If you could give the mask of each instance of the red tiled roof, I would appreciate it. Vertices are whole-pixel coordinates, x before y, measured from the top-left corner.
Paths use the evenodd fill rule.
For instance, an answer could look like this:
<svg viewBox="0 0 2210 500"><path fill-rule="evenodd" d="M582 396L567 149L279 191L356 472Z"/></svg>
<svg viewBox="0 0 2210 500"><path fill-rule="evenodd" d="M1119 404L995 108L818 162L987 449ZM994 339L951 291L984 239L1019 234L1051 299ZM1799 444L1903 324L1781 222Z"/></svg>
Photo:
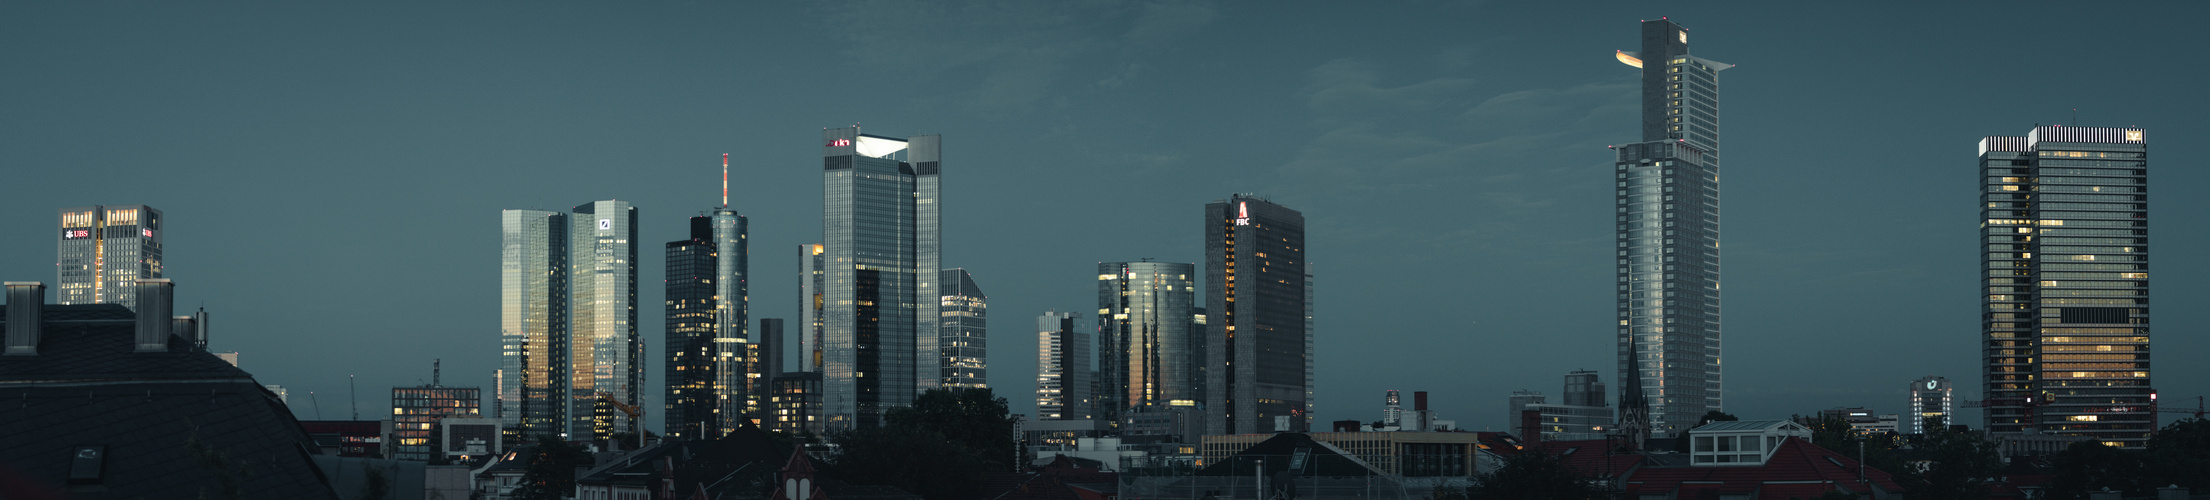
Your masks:
<svg viewBox="0 0 2210 500"><path fill-rule="evenodd" d="M1606 448L1613 443L1606 440L1582 440L1580 441L1547 441L1538 444L1535 449L1559 458L1568 469L1576 471L1586 476L1597 477L1607 476L1616 477L1623 476L1634 470L1643 460L1643 456L1635 453L1620 452L1606 453Z"/></svg>
<svg viewBox="0 0 2210 500"><path fill-rule="evenodd" d="M1701 466L1639 467L1626 476L1621 487L1628 493L1663 493L1677 490L1679 499L1715 498L1720 492L1739 493L1754 491L1763 498L1815 497L1831 489L1838 488L1860 493L1866 492L1867 487L1857 479L1858 463L1848 457L1797 438L1787 438L1763 466ZM1867 467L1864 472L1872 487L1888 492L1901 492L1901 487L1889 473Z"/></svg>

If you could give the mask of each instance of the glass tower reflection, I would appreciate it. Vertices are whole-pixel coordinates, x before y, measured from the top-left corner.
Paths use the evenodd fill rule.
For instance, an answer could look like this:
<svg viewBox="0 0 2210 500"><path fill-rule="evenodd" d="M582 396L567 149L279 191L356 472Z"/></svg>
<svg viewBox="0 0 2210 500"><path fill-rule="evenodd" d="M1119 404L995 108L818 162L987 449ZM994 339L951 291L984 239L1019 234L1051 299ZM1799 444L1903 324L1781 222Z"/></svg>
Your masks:
<svg viewBox="0 0 2210 500"><path fill-rule="evenodd" d="M939 330L941 383L944 387L987 388L987 297L965 269L954 268L941 270L940 281L943 285Z"/></svg>
<svg viewBox="0 0 2210 500"><path fill-rule="evenodd" d="M885 409L910 404L919 389L936 387L941 377L938 344L940 240L940 137L931 135L900 139L862 134L857 127L824 129L824 187L822 312L822 416L828 430L878 425Z"/></svg>
<svg viewBox="0 0 2210 500"><path fill-rule="evenodd" d="M1196 320L1195 263L1141 262L1101 262L1098 267L1098 375L1100 387L1096 411L1101 419L1116 420L1121 411L1139 411L1176 406L1195 406L1203 398L1204 372L1197 368L1204 362L1201 333Z"/></svg>
<svg viewBox="0 0 2210 500"><path fill-rule="evenodd" d="M747 219L733 210L718 208L709 216L691 217L690 238L667 243L665 407L664 427L671 437L686 439L717 437L740 425L746 417L760 414L758 399L766 379L755 376L758 353L748 336Z"/></svg>
<svg viewBox="0 0 2210 500"><path fill-rule="evenodd" d="M628 201L608 200L579 205L572 210L570 240L571 334L569 343L570 391L569 439L607 439L616 433L642 430L635 418L621 418L611 400L631 405L643 402L643 346L637 334L636 210Z"/></svg>
<svg viewBox="0 0 2210 500"><path fill-rule="evenodd" d="M1303 214L1254 195L1240 194L1205 205L1206 285L1205 298L1210 315L1203 348L1207 367L1205 388L1206 434L1232 434L1309 431L1312 394L1311 268L1306 258Z"/></svg>
<svg viewBox="0 0 2210 500"><path fill-rule="evenodd" d="M549 434L558 435L567 431L567 411L569 315L569 214L539 210L505 210L501 212L502 233L501 284L501 366L495 411L505 431L529 438Z"/></svg>
<svg viewBox="0 0 2210 500"><path fill-rule="evenodd" d="M136 309L136 279L162 279L163 224L161 211L144 205L67 207L59 212L57 297L60 304L117 304Z"/></svg>

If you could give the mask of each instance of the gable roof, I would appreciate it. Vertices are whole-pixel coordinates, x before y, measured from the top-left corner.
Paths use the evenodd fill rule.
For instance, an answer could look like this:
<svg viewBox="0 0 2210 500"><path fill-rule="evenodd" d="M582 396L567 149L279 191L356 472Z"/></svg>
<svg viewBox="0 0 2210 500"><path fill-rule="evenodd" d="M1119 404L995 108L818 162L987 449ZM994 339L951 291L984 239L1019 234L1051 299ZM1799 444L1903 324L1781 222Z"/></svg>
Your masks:
<svg viewBox="0 0 2210 500"><path fill-rule="evenodd" d="M1752 492L1767 498L1815 497L1835 488L1862 494L1873 488L1892 493L1901 492L1902 488L1889 473L1868 467L1863 469L1870 485L1858 480L1859 462L1796 437L1785 438L1770 460L1761 466L1657 466L1646 463L1623 478L1621 488L1627 494L1656 494L1673 493L1680 499L1717 498L1718 494Z"/></svg>
<svg viewBox="0 0 2210 500"><path fill-rule="evenodd" d="M1258 443L1232 456L1198 470L1196 476L1249 476L1254 468L1263 466L1269 474L1290 470L1292 465L1301 466L1293 472L1298 476L1347 477L1386 475L1371 465L1334 446L1312 439L1308 434L1294 433L1281 433ZM1301 454L1304 458L1301 463L1296 458Z"/></svg>

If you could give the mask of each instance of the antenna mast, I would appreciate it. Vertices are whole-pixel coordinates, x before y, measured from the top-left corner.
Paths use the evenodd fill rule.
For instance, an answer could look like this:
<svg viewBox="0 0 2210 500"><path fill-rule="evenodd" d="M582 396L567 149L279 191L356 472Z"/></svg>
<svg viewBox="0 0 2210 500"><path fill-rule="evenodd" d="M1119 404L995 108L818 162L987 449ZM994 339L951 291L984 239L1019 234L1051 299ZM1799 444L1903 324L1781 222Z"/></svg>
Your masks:
<svg viewBox="0 0 2210 500"><path fill-rule="evenodd" d="M722 175L721 206L725 208L728 206L728 176L729 154L725 152L723 156Z"/></svg>

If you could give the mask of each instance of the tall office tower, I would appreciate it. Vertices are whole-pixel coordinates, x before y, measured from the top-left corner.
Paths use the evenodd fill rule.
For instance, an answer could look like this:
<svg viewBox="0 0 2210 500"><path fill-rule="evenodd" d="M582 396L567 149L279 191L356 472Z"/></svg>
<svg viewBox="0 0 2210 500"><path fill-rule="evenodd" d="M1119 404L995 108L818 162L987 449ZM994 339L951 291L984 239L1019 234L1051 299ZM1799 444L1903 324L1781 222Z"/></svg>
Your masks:
<svg viewBox="0 0 2210 500"><path fill-rule="evenodd" d="M1079 313L1051 311L1038 318L1039 357L1037 367L1037 412L1039 420L1072 420L1093 418L1092 404L1095 396L1091 391L1094 385L1089 346L1092 339L1075 326Z"/></svg>
<svg viewBox="0 0 2210 500"><path fill-rule="evenodd" d="M1204 348L1208 368L1206 385L1207 435L1309 431L1310 426L1312 325L1310 268L1304 253L1304 220L1301 213L1247 193L1205 205L1205 236L1207 288L1205 298L1210 315Z"/></svg>
<svg viewBox="0 0 2210 500"><path fill-rule="evenodd" d="M987 297L965 269L942 269L939 281L942 285L939 336L941 383L944 387L987 388Z"/></svg>
<svg viewBox="0 0 2210 500"><path fill-rule="evenodd" d="M78 207L62 209L59 216L60 234L58 241L58 294L60 304L82 304L113 303L135 308L135 284L137 279L157 279L163 276L162 253L163 230L160 211L144 205Z"/></svg>
<svg viewBox="0 0 2210 500"><path fill-rule="evenodd" d="M1596 371L1590 370L1577 370L1566 375L1564 385L1564 399L1563 404L1573 406L1603 407L1608 406L1605 396L1606 387L1600 380Z"/></svg>
<svg viewBox="0 0 2210 500"><path fill-rule="evenodd" d="M1979 146L1983 179L1986 284L1983 310L1985 427L1993 433L2036 433L2087 436L2111 446L2140 448L2156 427L2149 364L2147 161L2145 131L2137 128L2039 126L2022 137L1986 137Z"/></svg>
<svg viewBox="0 0 2210 500"><path fill-rule="evenodd" d="M1640 52L1617 52L1618 60L1641 69L1642 99L1641 142L1617 147L1618 343L1620 381L1639 380L1640 384L1623 384L1622 391L1642 390L1649 405L1649 433L1660 437L1679 435L1695 425L1704 413L1723 407L1721 349L1719 231L1719 147L1716 73L1732 66L1689 55L1688 31L1669 20L1643 21ZM1629 370L1641 370L1640 377L1624 377Z"/></svg>
<svg viewBox="0 0 2210 500"><path fill-rule="evenodd" d="M936 321L940 316L940 137L932 135L900 139L862 134L857 127L824 129L823 306L823 417L831 430L878 425L885 410L909 404L921 389L935 388L941 379Z"/></svg>
<svg viewBox="0 0 2210 500"><path fill-rule="evenodd" d="M536 210L502 210L501 215L502 232L501 289L501 368L498 374L497 412L503 429L522 438L564 434L568 429L569 347L570 331L569 244L570 216L564 213Z"/></svg>
<svg viewBox="0 0 2210 500"><path fill-rule="evenodd" d="M754 377L759 353L747 335L748 264L747 219L725 207L715 209L710 216L690 217L690 238L667 243L665 398L664 428L670 437L682 439L712 439L737 427L746 416L758 414L759 379Z"/></svg>
<svg viewBox="0 0 2210 500"><path fill-rule="evenodd" d="M1944 377L1929 376L1912 382L1909 388L1911 396L1909 422L1905 432L1912 434L1922 434L1930 430L1933 421L1938 419L1942 425L1956 425L1954 414L1953 385Z"/></svg>
<svg viewBox="0 0 2210 500"><path fill-rule="evenodd" d="M806 372L819 372L824 361L822 348L825 338L823 315L824 309L824 253L822 243L800 245L801 270L800 327L804 329L800 333L800 358L797 371Z"/></svg>
<svg viewBox="0 0 2210 500"><path fill-rule="evenodd" d="M634 414L628 419L618 418L617 411L643 402L643 345L637 331L637 294L636 209L628 202L607 199L574 207L571 218L570 256L571 270L570 402L569 439L609 439L613 434L642 429Z"/></svg>
<svg viewBox="0 0 2210 500"><path fill-rule="evenodd" d="M1395 389L1386 391L1382 422L1382 427L1396 427L1401 425L1403 414L1399 392Z"/></svg>
<svg viewBox="0 0 2210 500"><path fill-rule="evenodd" d="M1107 262L1098 264L1098 373L1100 388L1095 409L1101 419L1117 421L1121 411L1163 410L1170 406L1192 407L1202 398L1203 373L1195 368L1205 360L1195 316L1195 264L1188 263L1141 262Z"/></svg>

